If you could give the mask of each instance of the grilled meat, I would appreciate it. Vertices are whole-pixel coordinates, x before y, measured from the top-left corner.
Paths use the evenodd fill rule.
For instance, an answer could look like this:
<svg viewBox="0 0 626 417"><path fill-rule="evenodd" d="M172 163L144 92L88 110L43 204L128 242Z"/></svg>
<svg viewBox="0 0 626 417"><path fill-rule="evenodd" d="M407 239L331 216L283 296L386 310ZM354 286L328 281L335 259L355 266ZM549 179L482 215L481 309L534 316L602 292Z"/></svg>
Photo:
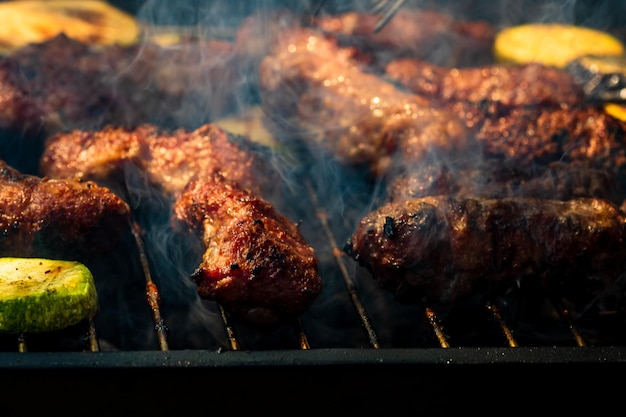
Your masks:
<svg viewBox="0 0 626 417"><path fill-rule="evenodd" d="M538 64L514 65L491 65L472 68L447 68L435 66L416 59L397 59L386 67L386 74L416 94L431 99L436 106L440 106L460 117L484 148L486 154L503 158L512 157L522 163L563 159L569 160L592 159L602 154L602 165L621 166L623 158L618 153L612 162L606 162L610 149L619 149L623 147L625 124L605 113L604 108L587 103L582 88L567 71Z"/></svg>
<svg viewBox="0 0 626 417"><path fill-rule="evenodd" d="M49 179L23 174L3 162L0 162L0 256L58 258L87 260L108 251L114 247L124 232L129 230L130 218L130 207L120 198L108 189L91 182L72 179Z"/></svg>
<svg viewBox="0 0 626 417"><path fill-rule="evenodd" d="M0 59L0 158L13 167L19 167L21 172L35 175L37 171L37 156L41 151L42 138L45 131L45 124L44 113L36 106L34 98L27 89L20 85L16 80L19 76L19 69L15 63Z"/></svg>
<svg viewBox="0 0 626 417"><path fill-rule="evenodd" d="M392 61L386 67L385 72L388 77L400 83L412 92L432 99L439 103L466 101L478 103L486 101L494 101L506 106L546 106L567 107L583 104L586 99L582 88L570 73L564 70L535 63L523 65L486 65L467 68L453 68L436 66L425 61L413 58L404 58Z"/></svg>
<svg viewBox="0 0 626 417"><path fill-rule="evenodd" d="M399 10L383 29L376 33L373 32L379 17L371 13L349 12L336 15L323 15L313 19L312 24L339 38L344 45L353 46L375 57L376 64L382 66L390 60L404 56L417 57L438 65L453 66L462 66L486 64L492 62L492 49L495 38L495 29L488 22L456 19L447 13L435 10L404 8Z"/></svg>
<svg viewBox="0 0 626 417"><path fill-rule="evenodd" d="M97 131L79 130L56 134L47 139L39 167L43 174L53 178L79 177L105 184L124 195L124 188L135 188L128 180L138 176L146 176L149 184L160 187L167 195L179 194L194 176L207 176L215 172L220 172L229 179L260 192L266 183L272 181L268 160L263 160L262 147L258 147L241 137L235 137L213 124L207 124L192 131L181 129L169 132L152 125L143 125L134 129L109 126ZM139 193L146 184L139 184Z"/></svg>
<svg viewBox="0 0 626 417"><path fill-rule="evenodd" d="M309 29L300 29L286 34L285 38L261 64L261 94L264 106L274 128L280 131L279 136L299 137L313 149L319 148L333 155L343 164L364 167L376 177L409 173L433 161L439 163L471 158L479 160L486 158L502 160L529 169L538 164L545 164L555 161L577 161L608 172L623 179L626 125L597 106L573 104L569 107L517 105L522 101L533 102L532 98L514 92L501 102L494 100L472 102L456 100L443 101L401 91L374 74L366 72L360 64L352 59L353 50L338 47L335 42ZM536 97L535 102L547 102L547 96L542 93L544 98Z"/></svg>
<svg viewBox="0 0 626 417"><path fill-rule="evenodd" d="M24 86L20 86L18 81L19 71L18 65L14 62L0 59L0 129L22 133L36 134L42 127L42 121L43 113L34 103L35 98L31 94Z"/></svg>
<svg viewBox="0 0 626 417"><path fill-rule="evenodd" d="M607 114L602 108L591 105L566 109L546 109L535 107L517 107L486 112L474 126L474 136L481 145L484 156L507 160L525 166L554 161L582 162L622 177L626 160L626 126L623 122ZM464 108L464 104L459 104L456 109ZM464 112L469 108L465 106Z"/></svg>
<svg viewBox="0 0 626 417"><path fill-rule="evenodd" d="M465 126L456 116L442 109L434 108L429 101L414 94L404 92L373 74L364 72L358 62L353 60L354 49L338 47L335 41L311 29L301 28L286 31L269 55L260 64L260 85L262 104L268 115L270 126L289 137L299 137L313 149L318 147L331 154L345 164L364 167L375 176L385 174L400 149L400 157L412 161L422 161L432 154L466 151L473 143L467 134Z"/></svg>
<svg viewBox="0 0 626 417"><path fill-rule="evenodd" d="M453 69L438 67L413 59L396 60L387 67L387 73L399 81L412 91L433 101L433 105L441 107L461 118L479 143L483 154L488 157L505 160L527 168L553 161L573 161L594 165L599 169L604 169L615 175L623 176L626 126L623 122L607 114L602 107L586 103L582 89L566 71L535 64L516 66L495 65L473 68Z"/></svg>
<svg viewBox="0 0 626 417"><path fill-rule="evenodd" d="M246 99L244 76L236 70L234 43L194 39L186 39L171 47L162 46L147 42L129 47L113 46L91 47L61 34L45 42L24 47L9 56L0 58L0 129L9 133L0 142L1 157L20 170L35 171L34 167L15 157L16 153L31 155L31 159L37 160L42 146L41 142L46 136L75 129L96 130L108 125L132 128L148 122L169 129L182 128L195 129L213 118L236 111Z"/></svg>
<svg viewBox="0 0 626 417"><path fill-rule="evenodd" d="M539 165L528 169L503 164L498 161L490 161L471 167L456 168L448 166L439 167L435 165L429 165L405 175L395 177L391 179L387 188L387 201L401 201L421 197L436 195L453 195L458 198L480 197L485 198L527 197L561 200L583 197L594 197L607 199L617 205L621 204L624 198L624 191L615 176L604 170L595 169L581 163L552 162L544 166Z"/></svg>
<svg viewBox="0 0 626 417"><path fill-rule="evenodd" d="M386 204L364 216L344 248L346 252L369 271L381 286L393 292L398 300L404 302L424 301L447 304L478 295L486 297L502 294L519 283L523 285L535 284L568 298L575 304L588 302L597 292L607 287L623 272L626 255L624 244L625 218L615 206L603 199L585 198L562 201L526 198L488 199L433 196Z"/></svg>
<svg viewBox="0 0 626 417"><path fill-rule="evenodd" d="M194 250L204 251L201 264L193 274L200 297L218 301L233 317L254 325L269 326L288 321L307 309L321 290L321 281L317 273L317 260L311 246L307 245L295 225L278 212L268 196L278 199L281 192L275 171L262 146L256 147L242 137L233 137L215 125L207 124L191 132L182 129L172 132L163 131L149 124L135 129L108 127L98 131L77 131L56 134L47 141L41 170L51 177L78 176L107 184L133 200L145 197L152 185L165 196L167 208L158 207L157 217L164 211L169 215L173 203L175 231L192 231L203 246L190 245ZM157 227L154 216L150 216L148 227Z"/></svg>
<svg viewBox="0 0 626 417"><path fill-rule="evenodd" d="M262 198L217 174L190 182L174 205L174 222L189 229L201 238L206 248L200 265L192 275L201 297L218 301L233 317L256 325L271 326L295 319L311 305L321 290L322 284L317 272L317 260L313 248L305 242L294 223L275 210L274 206Z"/></svg>

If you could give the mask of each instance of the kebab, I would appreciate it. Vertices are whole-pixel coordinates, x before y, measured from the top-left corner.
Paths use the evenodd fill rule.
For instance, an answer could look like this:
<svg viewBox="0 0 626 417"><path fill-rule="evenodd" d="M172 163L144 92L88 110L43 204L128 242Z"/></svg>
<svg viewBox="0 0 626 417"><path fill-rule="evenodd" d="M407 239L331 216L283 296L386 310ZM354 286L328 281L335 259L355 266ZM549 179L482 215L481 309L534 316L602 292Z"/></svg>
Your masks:
<svg viewBox="0 0 626 417"><path fill-rule="evenodd" d="M399 58L388 63L385 68L385 75L416 94L426 97L439 104L462 101L471 103L496 102L505 107L521 106L570 107L585 104L585 94L574 76L567 71L535 62L517 65L511 64L493 64L463 68L438 66L417 58Z"/></svg>
<svg viewBox="0 0 626 417"><path fill-rule="evenodd" d="M3 210L0 215L0 256L17 257L38 257L88 260L111 250L117 243L124 232L129 230L130 218L130 210L128 204L110 190L93 182L74 179L62 179L42 178L21 173L4 162L0 162L0 199Z"/></svg>
<svg viewBox="0 0 626 417"><path fill-rule="evenodd" d="M304 239L293 222L277 211L271 203L235 182L226 180L221 174L191 180L175 203L173 219L177 227L202 237L205 249L200 266L191 274L201 297L215 300L235 318L259 325L273 325L286 322L302 314L313 302L321 290L321 282L317 274L317 259L313 249Z"/></svg>
<svg viewBox="0 0 626 417"><path fill-rule="evenodd" d="M307 28L298 28L276 44L271 54L262 61L260 84L263 105L269 115L278 115L267 122L276 130L290 138L301 138L308 147L325 150L347 166L363 166L378 178L408 173L417 167L440 160L446 161L496 159L526 167L562 160L589 163L620 177L624 168L625 127L623 122L607 114L601 106L574 103L580 98L573 87L565 90L572 92L571 107L510 106L496 100L471 102L459 100L441 101L402 90L373 73L368 73L361 63L353 59L355 53L352 49L339 47L336 41ZM463 74L473 79L476 73L468 70L454 80L459 85L464 82ZM547 86L554 77L553 70L543 66ZM531 73L540 68L533 67Z"/></svg>
<svg viewBox="0 0 626 417"><path fill-rule="evenodd" d="M581 198L564 201L519 197L498 199L445 196L426 196L386 204L362 217L345 247L346 253L368 270L381 286L389 290L402 302L423 302L446 305L477 297L485 301L518 286L540 287L552 294L560 294L579 307L591 302L599 293L612 285L623 272L626 255L624 248L625 217L615 206L603 199Z"/></svg>
<svg viewBox="0 0 626 417"><path fill-rule="evenodd" d="M449 111L432 106L429 100L402 90L372 73L366 73L356 56L355 48L340 48L335 40L314 29L300 27L286 31L260 65L260 88L262 105L268 115L267 122L278 138L300 139L308 148L330 154L347 166L362 167L370 176L379 177L386 176L398 158L400 164L424 160L439 154L464 154L475 145L462 121Z"/></svg>
<svg viewBox="0 0 626 417"><path fill-rule="evenodd" d="M381 155L401 165L390 179L408 178L430 167L448 167L454 176L474 172L465 190L469 195L457 195L435 181L431 197L399 195L391 196L393 201L364 216L346 247L346 252L400 299L413 301L424 299L435 302L453 302L477 293L500 294L523 278L538 277L539 283L550 291L573 294L574 298L589 300L591 294L615 281L623 267L623 218L616 205L598 196L608 197L597 183L623 181L624 153L624 125L599 108L583 103L581 91L567 79L557 80L558 71L545 66L533 65L502 73L494 66L496 78L491 79L474 70L458 70L459 77L450 80L450 92L459 84L461 97L427 97L415 94L409 100L403 91L395 90L354 60L355 52L337 46L336 41L302 28L301 35L292 34L261 65L261 84L265 106L284 117L287 102L298 102L280 123L316 145L328 148L348 165L357 161L346 158L378 140L377 132L384 131L388 153ZM377 116L386 121L402 118L387 110L403 105L407 100L439 110L453 121L461 120L465 127L461 142L455 136L447 143L461 143L465 152L450 153L443 147L436 149L439 158L432 158L412 141L404 140L403 135L417 131L405 125L395 130L383 130ZM539 98L510 90L499 102L490 91L475 93L482 96L471 102L473 91L463 85L489 85L504 80L514 89L512 81L526 78L533 73L545 75L543 86L558 83L570 106L527 107L519 104L547 102L547 94L539 89ZM490 189L480 190L480 184L500 163L531 174L510 175ZM317 143L313 119L320 125L325 121L349 121L330 125L325 134L325 142ZM360 136L352 141L353 151L338 146L354 131ZM544 196L564 185L560 195L564 201L555 200L556 192L547 199L529 197L534 193ZM624 195L621 183L610 197L615 202ZM563 183L546 186L556 172ZM372 105L372 97L381 97L381 106ZM440 179L440 171L428 178ZM577 169L584 177L572 176ZM377 127L366 132L362 126Z"/></svg>
<svg viewBox="0 0 626 417"><path fill-rule="evenodd" d="M41 171L52 177L76 176L106 184L134 202L136 211L142 208L140 197L153 193L165 196L165 212L170 212L175 230L192 236L202 243L203 256L200 265L191 275L200 296L217 301L234 319L262 327L270 327L293 320L310 306L321 290L321 280L317 271L317 260L311 246L306 243L295 224L275 209L269 198L278 189L277 174L267 154L268 149L227 133L212 123L191 131L181 129L171 132L147 125L132 129L111 126L98 131L73 131L54 135L47 140L41 163ZM139 182L139 188L135 190L129 178Z"/></svg>

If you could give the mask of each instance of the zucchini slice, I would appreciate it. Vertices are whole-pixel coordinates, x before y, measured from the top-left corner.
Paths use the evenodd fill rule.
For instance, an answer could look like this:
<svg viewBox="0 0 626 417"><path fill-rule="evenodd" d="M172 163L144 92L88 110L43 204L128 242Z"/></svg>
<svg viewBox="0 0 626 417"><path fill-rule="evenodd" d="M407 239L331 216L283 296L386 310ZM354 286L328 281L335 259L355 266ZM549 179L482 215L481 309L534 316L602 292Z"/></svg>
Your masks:
<svg viewBox="0 0 626 417"><path fill-rule="evenodd" d="M62 33L71 38L90 45L108 45L117 44L127 46L135 43L140 39L141 29L137 19L129 13L117 8L105 1L93 0L13 0L0 3L0 54L9 55L13 51L30 43L40 43L48 40Z"/></svg>
<svg viewBox="0 0 626 417"><path fill-rule="evenodd" d="M494 56L497 62L505 63L524 64L532 62L537 62L556 67L563 68L572 61L584 55L611 56L623 55L625 51L624 45L616 38L605 32L581 26L553 23L532 23L505 28L497 34L494 44Z"/></svg>
<svg viewBox="0 0 626 417"><path fill-rule="evenodd" d="M96 313L98 309L98 297L93 277L89 269L79 262L38 258L19 258L5 257L0 259L0 332L16 334L55 331L71 326Z"/></svg>
<svg viewBox="0 0 626 417"><path fill-rule="evenodd" d="M617 119L619 119L623 121L626 121L626 105L622 104L612 103L608 103L604 105L604 109L608 114Z"/></svg>

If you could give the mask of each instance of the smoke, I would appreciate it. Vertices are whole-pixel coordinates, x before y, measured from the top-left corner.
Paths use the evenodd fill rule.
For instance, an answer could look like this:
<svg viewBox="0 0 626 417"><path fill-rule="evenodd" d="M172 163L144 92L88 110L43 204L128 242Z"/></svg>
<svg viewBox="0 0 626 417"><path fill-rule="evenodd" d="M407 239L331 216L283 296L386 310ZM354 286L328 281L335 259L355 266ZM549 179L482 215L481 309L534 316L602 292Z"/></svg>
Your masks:
<svg viewBox="0 0 626 417"><path fill-rule="evenodd" d="M137 17L146 24L148 38L156 39L169 26L192 37L221 41L226 48L221 55L211 48L188 49L176 44L164 48L159 60L148 72L137 75L145 81L144 91L149 93L155 84L179 93L176 100L167 102L168 125L194 127L263 103L259 92L257 66L271 44L289 24L273 13L277 8L284 8L301 16L314 13L321 17L352 10L367 11L370 1L222 1L214 2L147 0L138 7ZM352 285L367 304L370 315L384 345L429 345L430 330L414 325L421 322L422 305L398 305L390 294L379 291L371 277L353 263L348 263L348 278L344 277L337 266L337 253L353 229L355 219L376 205L382 182L369 183L361 170L348 169L319 148L313 147L277 157L290 159L291 163L279 165L284 185L275 190L286 194L280 209L295 221L303 220L299 229L317 251L325 287L315 305L303 317L317 347L367 345L346 287ZM142 207L140 222L148 226L143 236L156 283L163 296L163 308L173 347L211 348L217 344L226 345L217 304L199 299L189 275L199 262L199 249L171 232L169 221L171 200L163 201L153 195L143 178L127 175L126 179L133 207ZM606 29L614 24L620 7L611 2L555 1L416 1L408 0L407 7L433 8L444 11L455 17L486 20L496 28L530 22L553 22L583 24ZM113 273L117 279L100 286L103 299L115 307L106 309L98 320L119 322L120 332L103 335L119 347L133 346L150 347L155 343L152 325L147 319L145 299L130 298L128 294L143 294L144 280ZM286 90L288 94L294 94L286 111L264 114L275 122L289 124L288 111L299 117L305 112L312 120L308 127L318 136L332 136L334 131L358 125L360 120L354 116L355 107L347 103L343 109L330 109L328 118L321 114L325 96L311 96L309 102L303 103L297 91ZM339 243L339 247L330 246L328 236L314 217L319 214L307 196L308 190L302 178L310 182L328 220L330 229ZM249 16L258 22L256 32L246 40L255 42L243 45L237 31ZM140 48L136 60L124 71L130 76L152 57L150 47ZM440 45L429 57L443 62L450 50ZM331 125L333 110L343 110L352 117ZM366 143L366 130L354 137L354 147ZM250 340L256 347L263 346L262 339L252 331ZM444 167L450 160L435 157L436 163ZM180 71L170 74L163 70L172 65ZM137 270L128 276L143 277L143 271ZM133 340L126 340L127 334L133 334ZM278 339L285 337L281 330Z"/></svg>
<svg viewBox="0 0 626 417"><path fill-rule="evenodd" d="M163 126L192 128L263 104L258 88L257 66L269 46L288 24L273 12L284 8L299 16L328 16L354 10L367 11L370 1L309 0L305 1L242 1L148 0L134 3L133 11L145 27L148 41L173 32L208 41L201 44L172 43L156 49L147 43L138 47L134 56L108 80L122 97L132 85L136 87L116 116L132 122L131 115L138 115ZM315 336L316 347L336 347L340 342L366 344L346 288L346 283L337 266L337 253L353 229L355 219L375 206L383 192L381 182L370 183L360 169L349 169L318 148L279 149L273 157L282 180L275 190L277 195L284 194L279 208L300 225L300 230L316 249L325 286L320 298L303 319ZM129 202L137 211L137 221L146 226L143 236L154 279L162 295L162 308L171 337L171 347L212 348L226 343L219 312L215 303L199 299L189 276L200 260L201 248L173 233L170 227L171 200L162 198L136 171L125 171ZM102 337L118 348L155 348L154 326L145 298L145 276L137 262L136 247L130 238L117 258L94 266L103 304L107 305L97 319L104 331ZM608 30L620 26L626 13L624 2L571 0L551 1L407 0L407 7L438 9L458 18L485 20L496 28L530 22L555 22L581 24ZM396 304L391 294L380 292L369 275L352 263L348 263L349 280L366 302L385 345L423 344L424 332L413 333L423 305L403 306ZM314 119L309 126L319 136L360 123L356 117L331 125L330 117L323 117L315 106L324 102L325 96L310 97L311 102L301 103L295 94L289 110L301 116L304 110ZM237 31L250 16L260 24L253 36L247 38L256 42L243 45ZM339 246L332 248L320 222L314 219L325 216ZM266 112L264 116L276 122L292 123L284 113ZM317 213L310 200L308 180L322 207L323 214ZM440 46L430 57L442 61L450 50ZM354 144L365 143L365 131L362 136L355 135ZM434 161L443 166L450 162L443 157ZM348 114L355 107L342 109Z"/></svg>

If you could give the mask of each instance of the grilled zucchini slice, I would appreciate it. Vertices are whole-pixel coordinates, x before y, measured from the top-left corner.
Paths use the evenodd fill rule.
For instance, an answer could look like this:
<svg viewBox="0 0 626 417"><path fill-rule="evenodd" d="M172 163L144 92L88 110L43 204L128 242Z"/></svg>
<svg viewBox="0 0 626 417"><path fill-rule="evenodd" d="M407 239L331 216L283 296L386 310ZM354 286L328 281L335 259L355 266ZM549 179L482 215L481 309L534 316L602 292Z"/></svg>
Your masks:
<svg viewBox="0 0 626 417"><path fill-rule="evenodd" d="M140 37L140 26L135 17L111 5L105 1L93 0L14 0L0 3L0 54L8 55L13 51L30 43L41 43L62 33L69 37L90 45L109 45L113 44L128 45L136 43Z"/></svg>
<svg viewBox="0 0 626 417"><path fill-rule="evenodd" d="M496 36L494 43L494 56L497 62L504 63L524 64L532 62L537 62L556 67L563 68L572 61L584 55L611 56L623 55L625 51L624 45L618 39L607 33L593 29L579 26L554 23L533 23L504 28Z"/></svg>
<svg viewBox="0 0 626 417"><path fill-rule="evenodd" d="M604 105L604 110L610 115L615 118L619 119L623 121L626 121L626 105L622 104L612 103L608 103Z"/></svg>
<svg viewBox="0 0 626 417"><path fill-rule="evenodd" d="M0 332L17 334L54 331L68 327L96 314L98 307L98 297L92 273L84 264L72 261L37 258L20 258L6 257L0 259Z"/></svg>

